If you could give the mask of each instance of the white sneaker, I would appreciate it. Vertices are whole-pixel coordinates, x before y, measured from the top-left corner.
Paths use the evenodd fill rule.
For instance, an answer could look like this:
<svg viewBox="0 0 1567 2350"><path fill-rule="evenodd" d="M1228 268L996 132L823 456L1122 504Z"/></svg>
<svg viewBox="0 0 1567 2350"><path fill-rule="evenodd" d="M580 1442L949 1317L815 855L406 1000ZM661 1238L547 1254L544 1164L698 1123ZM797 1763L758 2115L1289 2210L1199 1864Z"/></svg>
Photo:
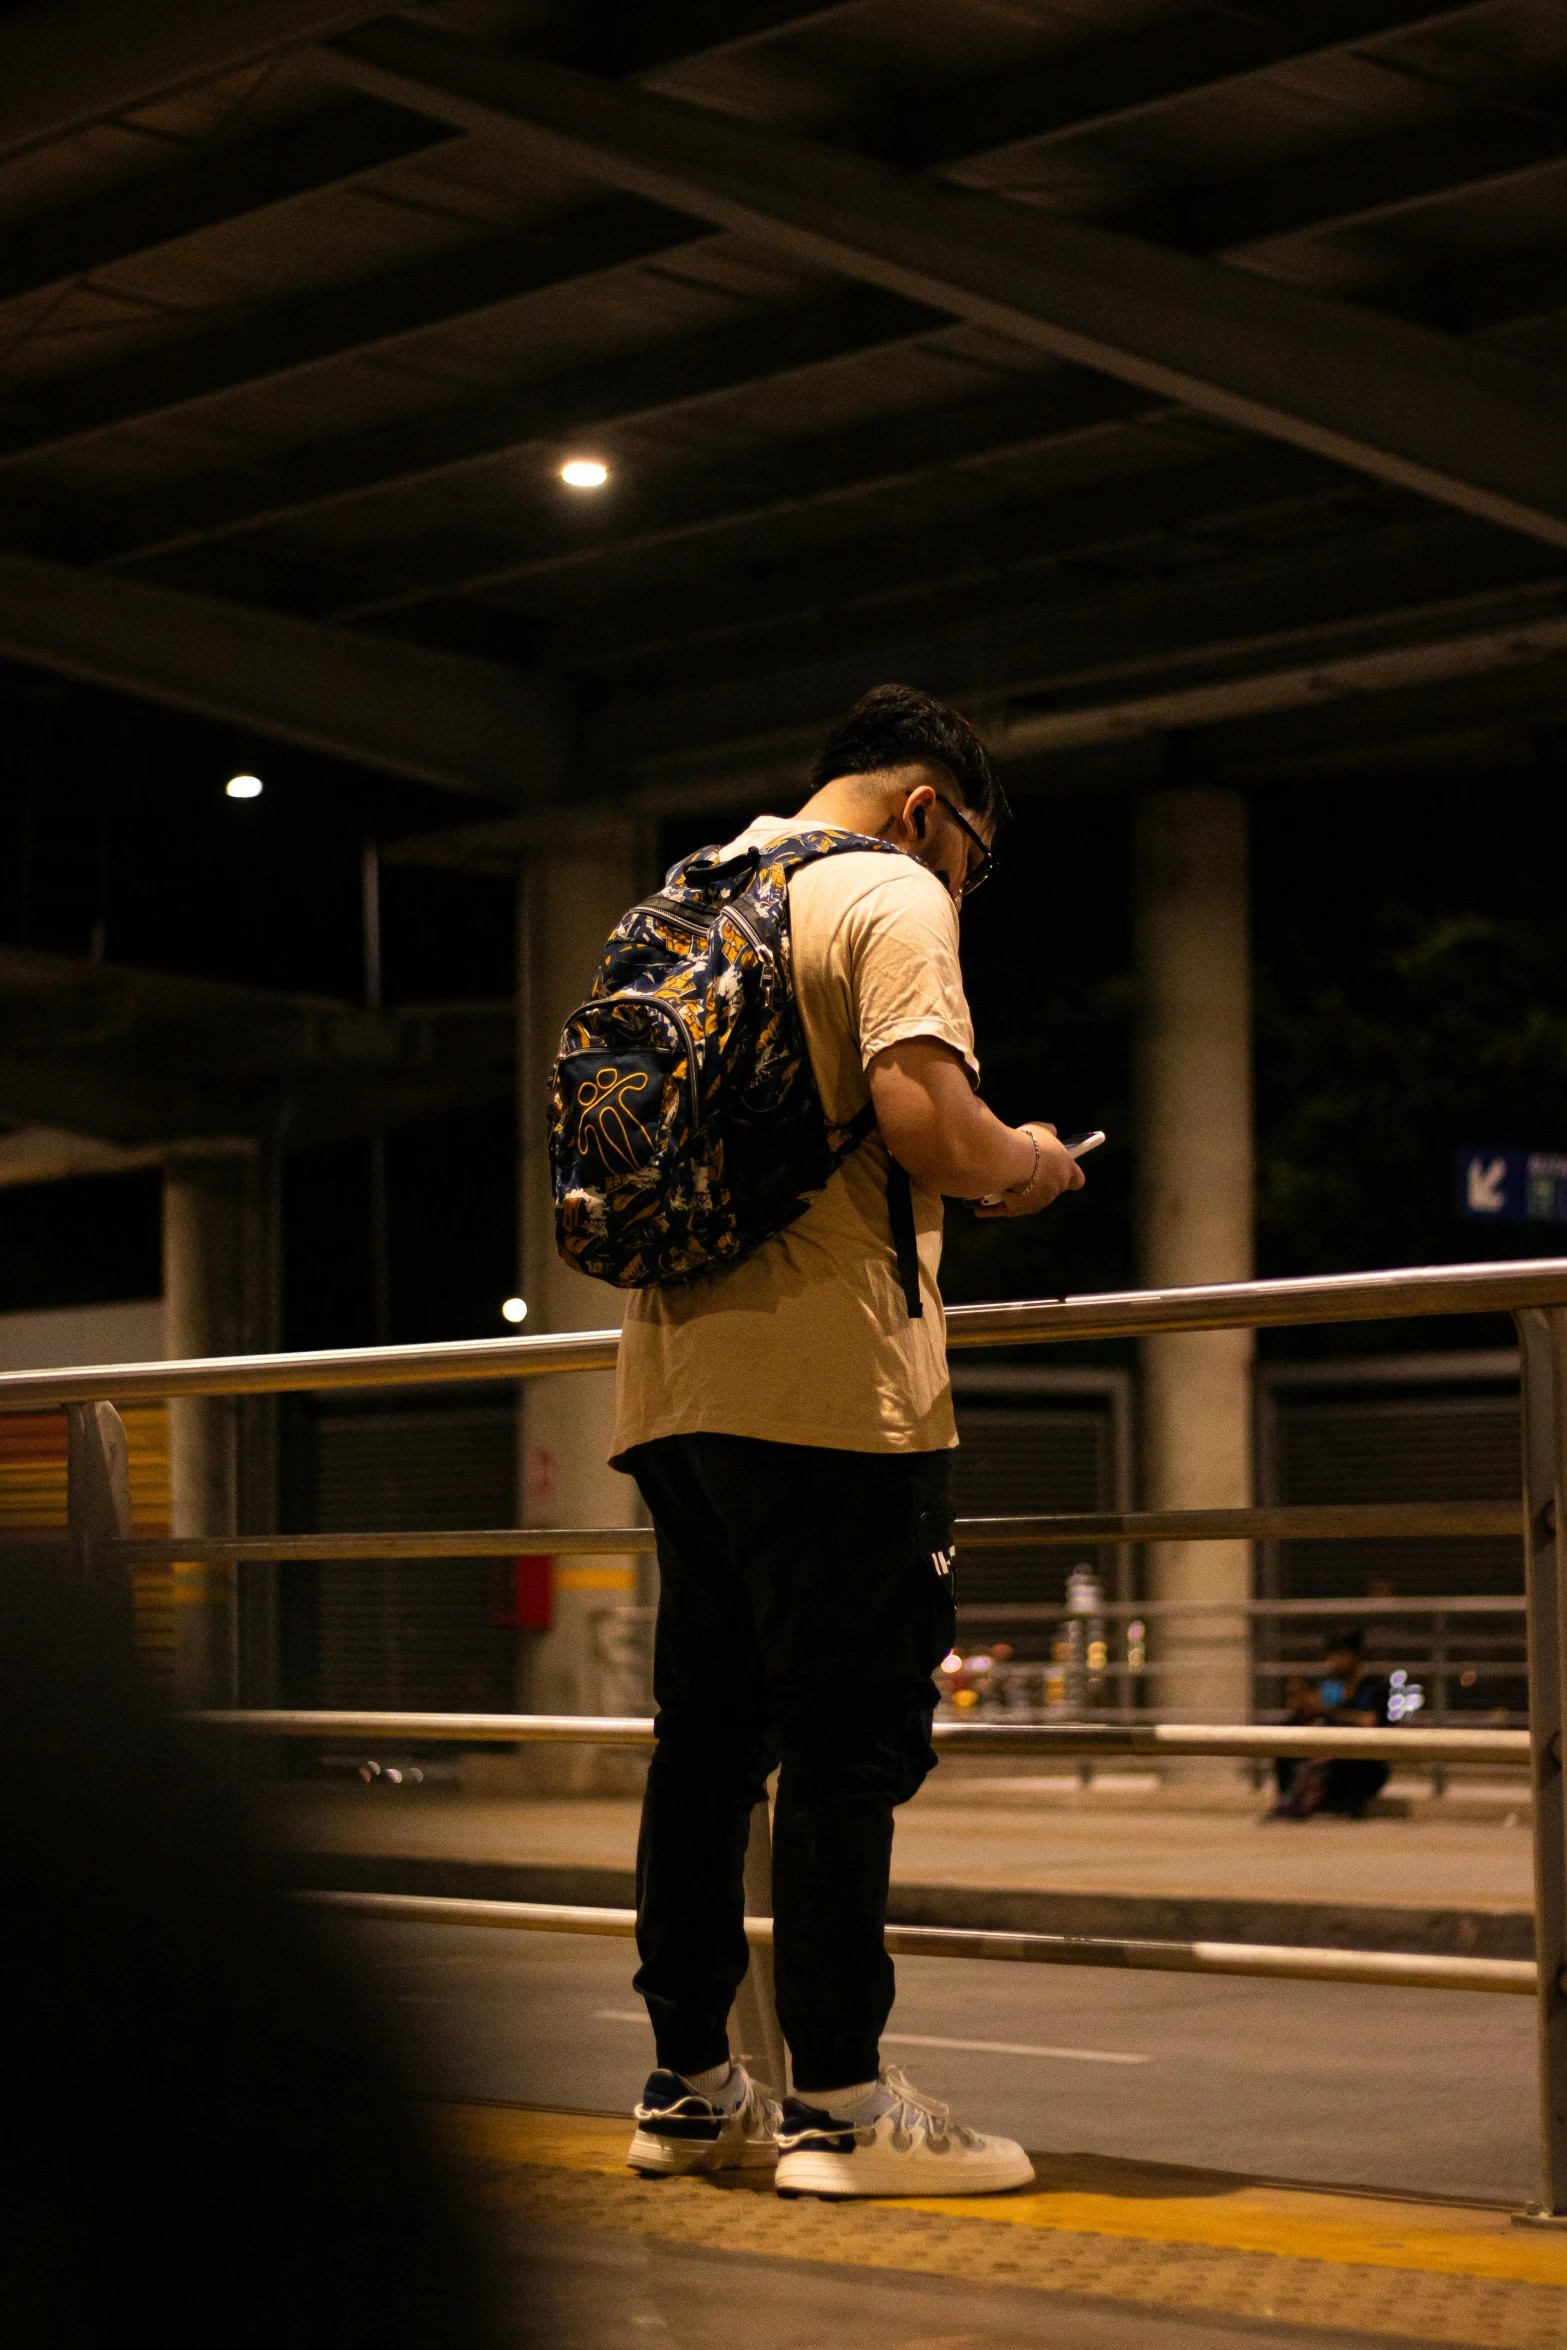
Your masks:
<svg viewBox="0 0 1567 2350"><path fill-rule="evenodd" d="M647 2176L670 2175L772 2165L776 2159L781 2106L737 2062L719 2100L694 2090L684 2077L662 2068L650 2075L633 2116L638 2126L627 2156L629 2166Z"/></svg>
<svg viewBox="0 0 1567 2350"><path fill-rule="evenodd" d="M777 2192L786 2196L864 2197L954 2195L998 2192L1031 2184L1035 2175L1027 2154L1011 2139L983 2135L952 2122L949 2107L917 2091L900 2070L888 2067L879 2075L887 2103L872 2121L845 2119L795 2098L785 2100L778 2132Z"/></svg>

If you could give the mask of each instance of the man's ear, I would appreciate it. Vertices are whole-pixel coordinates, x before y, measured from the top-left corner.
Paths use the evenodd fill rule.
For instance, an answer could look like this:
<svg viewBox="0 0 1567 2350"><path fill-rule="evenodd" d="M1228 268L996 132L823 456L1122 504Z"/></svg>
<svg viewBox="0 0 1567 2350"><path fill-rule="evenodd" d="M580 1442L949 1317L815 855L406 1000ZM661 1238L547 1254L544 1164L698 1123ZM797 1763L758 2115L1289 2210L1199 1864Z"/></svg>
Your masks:
<svg viewBox="0 0 1567 2350"><path fill-rule="evenodd" d="M903 812L904 820L919 841L923 842L926 832L928 811L935 801L935 792L929 784L919 784L905 799Z"/></svg>

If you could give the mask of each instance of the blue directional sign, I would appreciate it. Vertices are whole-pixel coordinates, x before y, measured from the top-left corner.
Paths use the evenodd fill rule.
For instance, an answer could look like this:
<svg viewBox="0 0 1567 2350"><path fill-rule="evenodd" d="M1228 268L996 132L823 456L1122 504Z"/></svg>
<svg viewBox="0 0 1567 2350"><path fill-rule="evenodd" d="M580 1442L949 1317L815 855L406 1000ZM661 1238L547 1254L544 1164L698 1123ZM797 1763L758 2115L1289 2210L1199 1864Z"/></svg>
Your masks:
<svg viewBox="0 0 1567 2350"><path fill-rule="evenodd" d="M1465 1147L1456 1155L1456 1210L1460 1218L1501 1222L1567 1222L1567 1153Z"/></svg>

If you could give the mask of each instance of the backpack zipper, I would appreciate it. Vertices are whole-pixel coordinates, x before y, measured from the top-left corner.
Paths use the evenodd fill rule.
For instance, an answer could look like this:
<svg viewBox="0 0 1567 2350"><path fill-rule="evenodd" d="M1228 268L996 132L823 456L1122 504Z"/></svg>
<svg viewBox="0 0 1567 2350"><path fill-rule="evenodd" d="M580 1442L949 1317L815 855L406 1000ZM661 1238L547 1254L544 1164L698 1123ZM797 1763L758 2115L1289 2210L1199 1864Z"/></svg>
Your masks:
<svg viewBox="0 0 1567 2350"><path fill-rule="evenodd" d="M623 1004L659 1014L678 1028L686 1048L686 1076L684 1082L689 1117L693 1128L699 1124L699 1104L697 1092L697 1040L694 1030L684 1015L658 999L635 991L622 990L610 995L591 999L572 1016L574 1021L607 1005Z"/></svg>
<svg viewBox="0 0 1567 2350"><path fill-rule="evenodd" d="M720 912L726 912L756 955L762 971L767 1003L770 1008L775 996L777 983L776 958L741 912L737 901L732 901Z"/></svg>

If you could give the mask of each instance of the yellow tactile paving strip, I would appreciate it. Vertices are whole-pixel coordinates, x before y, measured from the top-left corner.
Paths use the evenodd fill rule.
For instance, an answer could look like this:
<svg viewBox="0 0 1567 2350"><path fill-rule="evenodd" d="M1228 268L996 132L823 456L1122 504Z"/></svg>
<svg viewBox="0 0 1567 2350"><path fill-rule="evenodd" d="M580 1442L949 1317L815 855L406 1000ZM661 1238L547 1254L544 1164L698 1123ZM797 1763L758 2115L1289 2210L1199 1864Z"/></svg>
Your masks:
<svg viewBox="0 0 1567 2350"><path fill-rule="evenodd" d="M444 2142L476 2170L482 2198L563 2225L648 2236L689 2247L984 2280L1154 2307L1490 2350L1567 2350L1567 2235L1516 2228L1502 2211L1263 2186L1227 2176L1074 2157L1036 2156L1037 2188L1008 2197L839 2204L776 2199L766 2175L646 2182L625 2170L626 2124L515 2108L447 2105L438 2110Z"/></svg>

